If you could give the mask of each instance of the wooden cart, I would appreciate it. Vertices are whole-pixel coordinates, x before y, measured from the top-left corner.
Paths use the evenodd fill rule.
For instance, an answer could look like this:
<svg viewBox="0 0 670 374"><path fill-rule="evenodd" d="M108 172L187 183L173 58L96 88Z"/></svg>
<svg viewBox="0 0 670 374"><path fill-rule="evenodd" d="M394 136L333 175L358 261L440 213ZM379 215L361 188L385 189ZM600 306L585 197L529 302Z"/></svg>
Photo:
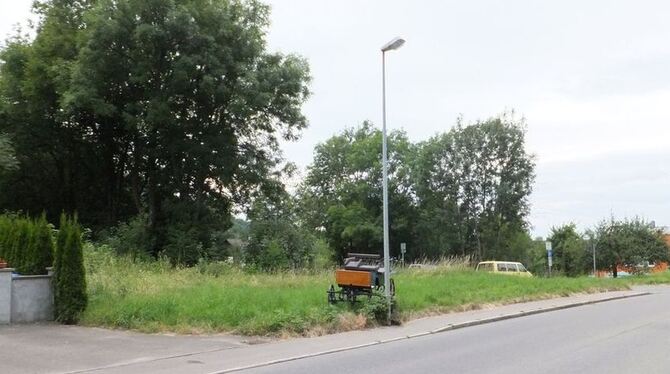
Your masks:
<svg viewBox="0 0 670 374"><path fill-rule="evenodd" d="M373 254L348 253L344 261L344 266L335 271L335 280L339 288L337 291L332 284L327 292L329 303L335 303L339 301L348 301L352 303L356 302L358 296L366 296L370 298L374 296L383 296L385 271L381 256ZM391 278L391 295L395 295L395 288L393 280Z"/></svg>

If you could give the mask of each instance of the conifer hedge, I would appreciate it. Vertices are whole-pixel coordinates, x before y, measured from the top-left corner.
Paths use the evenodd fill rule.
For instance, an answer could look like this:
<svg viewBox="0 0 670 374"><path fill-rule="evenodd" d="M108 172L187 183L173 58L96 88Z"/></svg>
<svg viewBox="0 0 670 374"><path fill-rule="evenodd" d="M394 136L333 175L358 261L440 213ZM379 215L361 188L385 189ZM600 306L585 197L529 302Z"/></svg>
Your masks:
<svg viewBox="0 0 670 374"><path fill-rule="evenodd" d="M55 317L57 321L66 324L76 324L87 305L85 272L83 260L82 231L75 217L69 218L62 214L59 229L54 267Z"/></svg>
<svg viewBox="0 0 670 374"><path fill-rule="evenodd" d="M19 273L23 275L39 275L47 273L46 267L51 267L53 263L54 249L51 226L48 223L44 215L36 220L16 216L4 215L0 217L0 258L6 260L9 267L13 268Z"/></svg>
<svg viewBox="0 0 670 374"><path fill-rule="evenodd" d="M33 219L11 215L0 215L0 258L6 260L9 267L13 268L22 275L38 275L47 273L46 267L54 266L54 302L55 320L67 324L77 323L87 304L86 284L83 258L82 231L75 217L61 216L60 225L58 232L55 238L55 247L52 227L43 215L38 219Z"/></svg>

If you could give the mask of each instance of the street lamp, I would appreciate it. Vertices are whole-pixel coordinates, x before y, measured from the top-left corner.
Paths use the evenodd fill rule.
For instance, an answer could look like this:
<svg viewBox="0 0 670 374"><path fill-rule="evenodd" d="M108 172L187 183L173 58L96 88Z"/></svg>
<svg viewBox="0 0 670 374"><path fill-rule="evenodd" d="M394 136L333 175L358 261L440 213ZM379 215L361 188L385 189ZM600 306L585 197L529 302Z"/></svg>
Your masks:
<svg viewBox="0 0 670 374"><path fill-rule="evenodd" d="M385 52L398 49L405 43L404 39L397 37L381 47L382 57L382 97L383 115L382 154L383 178L383 225L384 265L384 283L385 295L388 307L387 321L391 321L391 308L390 279L391 275L389 241L389 227L388 204L388 170L387 147L386 120L386 82L385 59Z"/></svg>

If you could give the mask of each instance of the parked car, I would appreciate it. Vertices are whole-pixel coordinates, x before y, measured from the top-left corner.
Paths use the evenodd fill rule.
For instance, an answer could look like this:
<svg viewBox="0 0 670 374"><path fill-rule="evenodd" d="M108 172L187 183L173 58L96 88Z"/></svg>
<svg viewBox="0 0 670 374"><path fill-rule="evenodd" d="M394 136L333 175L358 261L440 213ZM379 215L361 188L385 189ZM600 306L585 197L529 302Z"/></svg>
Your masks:
<svg viewBox="0 0 670 374"><path fill-rule="evenodd" d="M476 271L481 271L494 273L499 274L514 275L526 277L531 277L532 275L524 266L524 265L518 262L500 261L482 261L484 262L479 262L476 268Z"/></svg>

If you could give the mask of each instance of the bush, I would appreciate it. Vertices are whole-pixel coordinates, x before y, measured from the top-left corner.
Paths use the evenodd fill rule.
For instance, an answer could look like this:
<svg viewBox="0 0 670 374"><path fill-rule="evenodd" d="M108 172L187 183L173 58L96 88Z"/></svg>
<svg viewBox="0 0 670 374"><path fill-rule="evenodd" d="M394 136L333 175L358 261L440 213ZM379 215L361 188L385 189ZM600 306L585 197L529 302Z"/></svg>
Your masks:
<svg viewBox="0 0 670 374"><path fill-rule="evenodd" d="M313 263L313 268L317 270L324 269L330 269L335 267L335 252L331 249L326 240L319 238L315 240L313 254L314 252Z"/></svg>
<svg viewBox="0 0 670 374"><path fill-rule="evenodd" d="M29 241L27 249L25 251L26 255L24 265L21 273L35 275L47 273L47 268L52 266L54 257L53 253L54 249L52 238L52 230L46 219L44 214L40 219L32 222L28 225L29 229Z"/></svg>
<svg viewBox="0 0 670 374"><path fill-rule="evenodd" d="M53 262L53 243L51 227L46 220L44 214L37 220L10 215L4 215L0 217L0 258L5 259L10 267L14 268L19 273L25 275L37 275L46 274L46 268L52 266Z"/></svg>
<svg viewBox="0 0 670 374"><path fill-rule="evenodd" d="M147 228L147 218L145 214L141 214L121 224L111 230L111 234L106 240L106 244L113 248L118 255L130 255L133 259L148 257L153 242L150 234Z"/></svg>
<svg viewBox="0 0 670 374"><path fill-rule="evenodd" d="M81 236L82 235L80 226L76 223L76 217L70 220L63 216L61 219L61 225L57 242L58 242L55 270L55 317L57 321L66 324L73 324L77 323L87 304L87 299L85 273L83 258L83 252Z"/></svg>
<svg viewBox="0 0 670 374"><path fill-rule="evenodd" d="M6 216L0 216L0 259L7 260L8 251L8 247L10 243L12 229L13 229L12 221Z"/></svg>
<svg viewBox="0 0 670 374"><path fill-rule="evenodd" d="M15 221L14 228L12 231L12 236L8 259L9 265L14 268L19 273L24 274L28 274L26 263L28 259L26 254L30 240L30 227L28 221L24 219L19 219Z"/></svg>
<svg viewBox="0 0 670 374"><path fill-rule="evenodd" d="M388 324L388 307L387 302L385 297L373 297L362 304L361 311L368 319L369 323Z"/></svg>

